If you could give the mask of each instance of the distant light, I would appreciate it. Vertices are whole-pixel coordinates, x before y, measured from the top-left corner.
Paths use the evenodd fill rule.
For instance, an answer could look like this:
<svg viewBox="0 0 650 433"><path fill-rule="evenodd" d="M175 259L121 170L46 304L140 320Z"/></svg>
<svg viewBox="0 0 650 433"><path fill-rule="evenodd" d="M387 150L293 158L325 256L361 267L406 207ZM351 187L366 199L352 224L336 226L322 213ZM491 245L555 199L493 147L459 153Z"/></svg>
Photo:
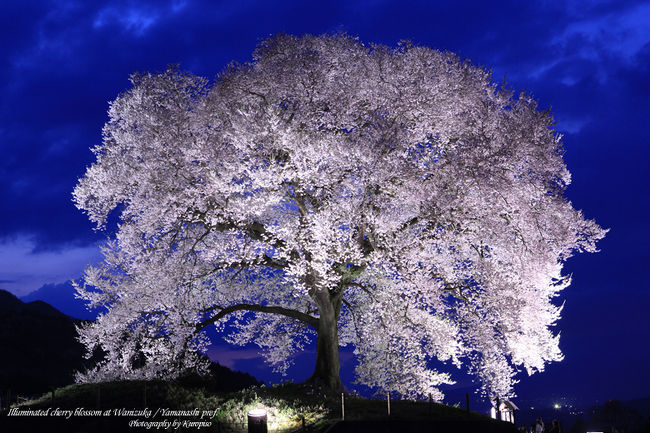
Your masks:
<svg viewBox="0 0 650 433"><path fill-rule="evenodd" d="M263 417L267 415L267 414L266 410L262 408L257 408L259 409L254 409L248 412L248 416L255 417Z"/></svg>
<svg viewBox="0 0 650 433"><path fill-rule="evenodd" d="M561 405L557 403L555 403L554 406L555 409L560 409L561 407Z"/></svg>

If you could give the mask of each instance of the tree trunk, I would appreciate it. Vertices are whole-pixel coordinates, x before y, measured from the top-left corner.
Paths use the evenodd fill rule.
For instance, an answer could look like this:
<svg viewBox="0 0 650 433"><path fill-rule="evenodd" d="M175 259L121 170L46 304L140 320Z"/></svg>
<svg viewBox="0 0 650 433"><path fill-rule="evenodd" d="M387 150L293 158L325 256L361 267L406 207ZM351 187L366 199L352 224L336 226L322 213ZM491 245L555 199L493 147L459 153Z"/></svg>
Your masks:
<svg viewBox="0 0 650 433"><path fill-rule="evenodd" d="M341 299L340 295L332 295L325 292L316 294L316 302L319 308L319 314L320 314L317 331L317 356L315 369L313 374L309 381L318 384L322 384L335 391L339 391L344 388L340 379L340 366L337 322L340 313Z"/></svg>

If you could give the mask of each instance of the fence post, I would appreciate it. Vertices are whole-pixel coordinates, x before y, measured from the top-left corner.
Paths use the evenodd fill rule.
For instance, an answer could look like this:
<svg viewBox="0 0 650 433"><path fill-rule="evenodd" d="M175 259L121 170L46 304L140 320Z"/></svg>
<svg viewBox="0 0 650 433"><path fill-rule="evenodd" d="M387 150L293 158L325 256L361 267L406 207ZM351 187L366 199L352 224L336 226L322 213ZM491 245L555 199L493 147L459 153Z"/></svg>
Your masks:
<svg viewBox="0 0 650 433"><path fill-rule="evenodd" d="M470 412L470 402L469 393L466 393L466 411L469 412Z"/></svg>
<svg viewBox="0 0 650 433"><path fill-rule="evenodd" d="M97 408L100 409L101 409L101 403L100 388L100 384L98 381L97 386Z"/></svg>
<svg viewBox="0 0 650 433"><path fill-rule="evenodd" d="M390 392L388 392L387 395L387 409L388 415L389 417L391 413L390 408Z"/></svg>
<svg viewBox="0 0 650 433"><path fill-rule="evenodd" d="M502 420L500 406L500 400L498 396L496 398L496 415L498 420Z"/></svg>
<svg viewBox="0 0 650 433"><path fill-rule="evenodd" d="M344 402L344 393L341 393L341 415L342 413L341 420L343 421L345 419Z"/></svg>
<svg viewBox="0 0 650 433"><path fill-rule="evenodd" d="M144 383L143 396L143 400L144 406L146 409L147 405L147 382Z"/></svg>

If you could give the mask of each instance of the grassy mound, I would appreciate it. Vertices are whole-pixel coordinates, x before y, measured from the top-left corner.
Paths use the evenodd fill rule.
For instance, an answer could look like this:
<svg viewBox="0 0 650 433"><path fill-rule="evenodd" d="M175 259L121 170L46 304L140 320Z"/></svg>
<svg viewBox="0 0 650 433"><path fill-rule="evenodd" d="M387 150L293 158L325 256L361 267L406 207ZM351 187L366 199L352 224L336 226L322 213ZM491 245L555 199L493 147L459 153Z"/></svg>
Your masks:
<svg viewBox="0 0 650 433"><path fill-rule="evenodd" d="M120 381L95 384L76 384L57 389L54 394L48 393L37 399L21 404L20 409L42 410L58 408L62 410L73 410L78 409L109 411L109 416L101 419L76 416L58 421L61 426L68 428L71 422L76 422L75 428L95 428L99 422L102 427L125 429L132 420L149 421L180 420L209 422L198 430L206 432L246 431L247 415L251 409L266 408L269 432L284 432L300 430L304 422L310 431L321 431L341 417L341 395L305 385L290 384L268 387L262 385L235 392L218 392L202 386L195 380L181 380L174 381ZM431 419L451 421L489 421L486 416L441 404L422 401L402 401L391 401L391 417L393 421L404 420ZM345 420L380 420L387 418L387 405L385 400L371 400L352 395L345 395ZM159 414L146 416L116 416L114 412L120 409L137 410L146 408ZM198 411L199 415L167 415L163 409L174 411ZM155 426L156 431L176 430L163 426ZM52 431L49 419L39 419L43 423ZM179 431L198 431L194 427Z"/></svg>

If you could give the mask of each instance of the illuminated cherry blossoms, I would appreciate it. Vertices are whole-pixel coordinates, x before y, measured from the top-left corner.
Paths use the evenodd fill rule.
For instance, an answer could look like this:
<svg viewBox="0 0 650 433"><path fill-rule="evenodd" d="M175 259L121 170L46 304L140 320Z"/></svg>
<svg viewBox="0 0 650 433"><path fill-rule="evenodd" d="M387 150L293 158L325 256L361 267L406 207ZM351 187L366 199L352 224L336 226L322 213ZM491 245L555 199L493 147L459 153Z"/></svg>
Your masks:
<svg viewBox="0 0 650 433"><path fill-rule="evenodd" d="M338 346L353 345L357 359L356 375L359 383L408 396L428 395L441 400L440 386L453 378L432 368L436 362L451 362L474 373L489 395L511 396L516 371L540 372L548 362L562 360L553 326L561 316L556 296L570 282L561 272L563 262L575 252L592 251L606 232L575 209L562 195L571 178L562 160L562 144L548 112L538 111L536 103L524 94L517 97L493 84L489 73L449 54L405 43L397 48L365 44L344 35L294 37L281 34L260 44L250 64L230 66L212 83L173 68L163 73L133 76L133 87L111 103L102 143L93 149L97 159L74 190L74 202L102 229L111 211L119 214L119 227L104 249L105 262L87 270L80 294L94 306L104 305L109 311L80 329L80 338L90 351L99 346L107 356L96 369L77 375L80 381L143 377L171 377L188 368L201 368L199 353L209 343L202 331L214 325L234 344L258 343L269 362L280 370L316 335L318 354L313 380L340 389Z"/></svg>

